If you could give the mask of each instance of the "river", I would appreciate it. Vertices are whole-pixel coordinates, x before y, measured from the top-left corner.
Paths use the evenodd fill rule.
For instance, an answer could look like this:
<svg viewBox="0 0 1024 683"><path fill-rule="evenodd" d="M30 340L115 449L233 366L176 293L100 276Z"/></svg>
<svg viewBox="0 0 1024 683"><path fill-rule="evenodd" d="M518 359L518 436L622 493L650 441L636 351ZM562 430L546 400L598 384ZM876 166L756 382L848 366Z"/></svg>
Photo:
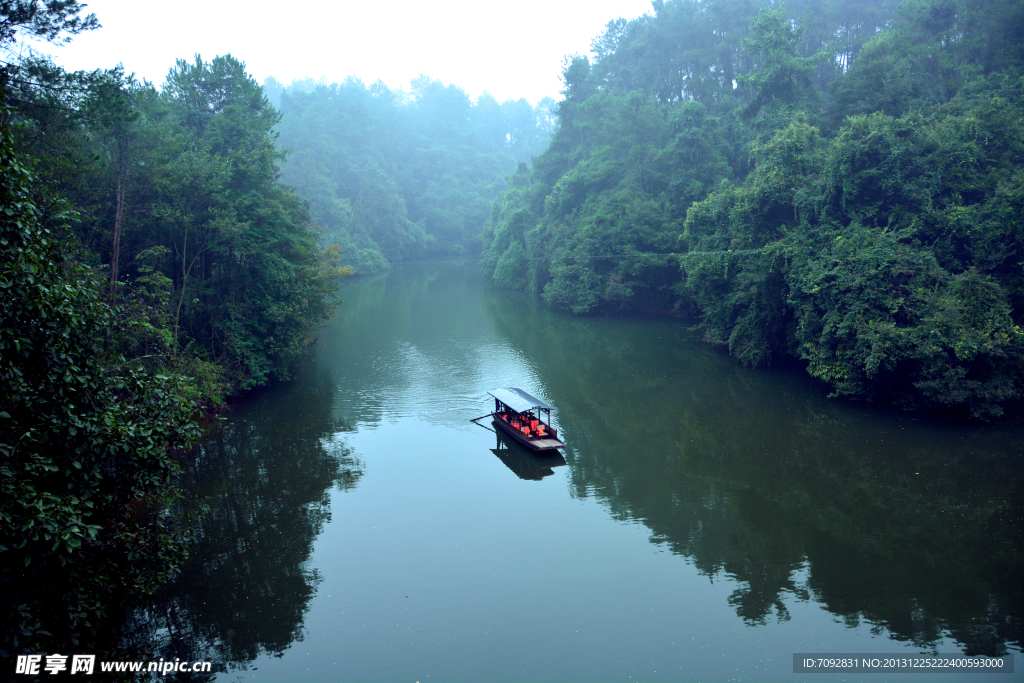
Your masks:
<svg viewBox="0 0 1024 683"><path fill-rule="evenodd" d="M748 369L701 340L686 322L658 317L574 317L546 308L528 296L486 289L473 264L409 264L382 276L347 280L338 317L323 331L314 359L296 380L242 401L198 448L185 476L189 502L182 509L198 532L186 570L139 618L128 640L152 644L163 658L212 659L219 681L784 681L807 678L793 673L793 653L1014 653L1018 674L902 674L899 681L1021 680L1023 431L1019 414L986 424L953 424L888 408L836 400L797 366ZM537 461L500 442L487 421L469 422L494 407L487 389L518 386L554 405L554 421L567 445L562 461ZM815 680L886 680L875 675L820 675Z"/></svg>

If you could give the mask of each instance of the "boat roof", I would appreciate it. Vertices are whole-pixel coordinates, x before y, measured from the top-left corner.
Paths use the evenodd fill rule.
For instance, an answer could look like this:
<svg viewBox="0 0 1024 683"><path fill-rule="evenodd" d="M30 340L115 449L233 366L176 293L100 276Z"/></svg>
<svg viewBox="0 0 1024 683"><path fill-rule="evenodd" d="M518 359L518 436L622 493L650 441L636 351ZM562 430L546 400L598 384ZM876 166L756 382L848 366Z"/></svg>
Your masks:
<svg viewBox="0 0 1024 683"><path fill-rule="evenodd" d="M524 391L518 388L510 387L499 388L486 392L510 408L518 413L524 412L534 408L538 408L550 411L552 407L546 403Z"/></svg>

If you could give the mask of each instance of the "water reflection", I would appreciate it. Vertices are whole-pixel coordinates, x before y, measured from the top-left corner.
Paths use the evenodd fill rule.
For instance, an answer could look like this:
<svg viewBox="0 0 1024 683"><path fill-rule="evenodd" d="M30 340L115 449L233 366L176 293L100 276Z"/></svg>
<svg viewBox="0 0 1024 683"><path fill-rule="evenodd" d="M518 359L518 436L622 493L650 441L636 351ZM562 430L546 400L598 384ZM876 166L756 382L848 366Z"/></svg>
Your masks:
<svg viewBox="0 0 1024 683"><path fill-rule="evenodd" d="M563 456L558 451L533 452L524 448L512 439L495 429L496 447L491 450L501 461L521 479L539 481L548 476L555 474L553 468L567 465Z"/></svg>
<svg viewBox="0 0 1024 683"><path fill-rule="evenodd" d="M391 273L353 282L354 295L348 295L341 309L346 321L326 330L320 339L325 348L318 361L325 370L339 373L339 382L343 389L336 399L334 415L348 425L377 426L382 420L412 417L431 424L473 429L466 421L491 403L477 387L491 388L511 376L523 377L528 371L526 360L493 340L493 329L482 300L480 279L473 266L444 268L399 268Z"/></svg>
<svg viewBox="0 0 1024 683"><path fill-rule="evenodd" d="M789 671L757 667L800 640L841 641L815 604L852 629L849 644L870 630L929 649L952 636L970 653L998 654L1021 645L1024 432L1013 417L991 425L948 425L897 412L834 401L798 368L752 371L699 342L683 323L674 320L566 317L538 306L531 299L485 290L470 268L425 267L347 283L346 323L325 331L316 363L299 379L237 407L222 431L203 444L188 472L192 519L199 538L186 572L137 619L132 641L156 643L156 657L211 660L223 668L256 667L263 680L426 680L523 680L544 679L725 680L741 669L772 673L754 680L784 680ZM487 388L522 385L554 405L567 450L549 461L468 422L492 405ZM525 591L537 567L565 581ZM328 526L332 490L357 487L333 501L339 519ZM768 640L760 660L746 650ZM370 463L368 477L349 446Z"/></svg>
<svg viewBox="0 0 1024 683"><path fill-rule="evenodd" d="M321 576L307 564L314 541L330 518L330 490L351 490L363 474L363 466L334 436L340 427L330 417L333 384L322 380L318 385L300 382L237 408L226 423L198 447L185 475L187 494L181 513L189 519L197 536L184 571L149 608L138 614L128 640L156 651L153 658L213 661L213 672L241 668L263 653L279 655L302 636L303 619Z"/></svg>
<svg viewBox="0 0 1024 683"><path fill-rule="evenodd" d="M996 425L952 425L873 407L833 401L799 370L752 371L696 341L684 325L660 320L577 319L558 316L525 299L510 307L505 294L492 296L490 311L502 333L536 362L547 396L558 407L567 441L573 496L600 498L616 519L640 521L651 529L651 541L687 558L707 577L726 575L740 583L728 602L749 626L790 620L785 601L817 601L850 627L868 621L877 632L930 649L947 633L960 642L968 653L1004 654L1008 643L1020 648L1024 577L1020 525L1024 519L1021 462L1024 440L1012 417Z"/></svg>

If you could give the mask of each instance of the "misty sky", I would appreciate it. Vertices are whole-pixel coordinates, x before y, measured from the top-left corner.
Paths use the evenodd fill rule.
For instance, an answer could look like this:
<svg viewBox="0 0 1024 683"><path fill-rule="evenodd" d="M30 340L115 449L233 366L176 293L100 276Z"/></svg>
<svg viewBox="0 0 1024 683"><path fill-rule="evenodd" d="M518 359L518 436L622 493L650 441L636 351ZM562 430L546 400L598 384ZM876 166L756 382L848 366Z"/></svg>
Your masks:
<svg viewBox="0 0 1024 683"><path fill-rule="evenodd" d="M270 75L287 84L294 78L314 77L337 82L352 74L371 84L379 79L392 87L408 88L409 80L422 73L462 87L473 98L486 89L500 101L524 96L533 103L546 95L558 99L563 55L589 52L590 41L603 31L606 22L617 17L634 18L651 10L650 0L520 0L516 2L472 2L468 0L308 3L177 0L173 3L140 2L136 0L88 0L88 12L94 12L104 28L76 37L69 46L40 46L67 69L96 69L123 63L127 70L160 85L176 58L192 58L197 52L206 59L229 52L247 64L248 70L260 83Z"/></svg>

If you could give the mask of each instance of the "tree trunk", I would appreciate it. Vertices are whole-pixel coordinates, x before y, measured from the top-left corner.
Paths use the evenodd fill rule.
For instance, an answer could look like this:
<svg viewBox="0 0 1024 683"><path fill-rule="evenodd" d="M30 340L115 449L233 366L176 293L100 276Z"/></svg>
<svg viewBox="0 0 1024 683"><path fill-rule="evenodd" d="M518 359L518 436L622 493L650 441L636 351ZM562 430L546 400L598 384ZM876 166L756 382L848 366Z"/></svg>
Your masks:
<svg viewBox="0 0 1024 683"><path fill-rule="evenodd" d="M123 142L119 140L118 147L119 152L116 197L116 207L112 249L110 294L112 299L116 294L116 286L119 275L119 259L121 247L121 236L127 181L127 164L123 147Z"/></svg>

